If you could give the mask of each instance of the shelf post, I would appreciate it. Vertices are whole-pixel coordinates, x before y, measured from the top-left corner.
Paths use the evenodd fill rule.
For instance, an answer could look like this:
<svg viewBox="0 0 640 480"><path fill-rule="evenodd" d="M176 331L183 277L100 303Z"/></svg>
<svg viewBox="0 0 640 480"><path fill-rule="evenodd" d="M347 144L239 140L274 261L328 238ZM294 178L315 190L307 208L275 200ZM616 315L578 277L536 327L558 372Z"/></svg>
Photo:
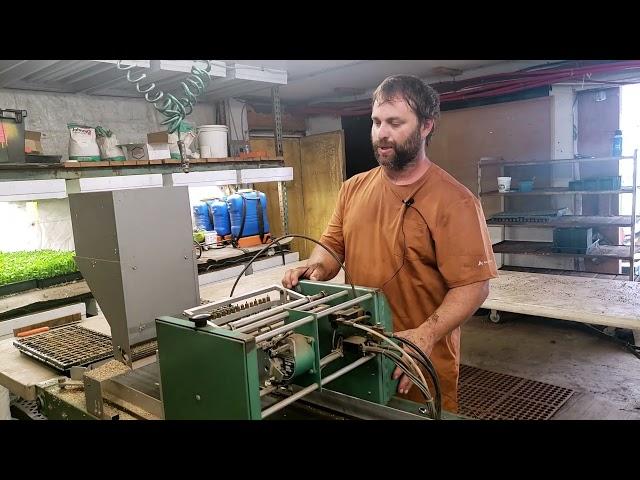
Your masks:
<svg viewBox="0 0 640 480"><path fill-rule="evenodd" d="M636 220L637 187L637 156L638 150L634 149L633 162L632 201L631 224L630 251L629 280L634 281L635 279L635 250Z"/></svg>
<svg viewBox="0 0 640 480"><path fill-rule="evenodd" d="M272 99L274 120L274 142L276 157L284 156L283 147L283 142L282 117L279 90L279 86L274 86L271 91L272 95ZM278 188L279 206L283 232L282 230L283 235L288 234L288 207L287 188L285 182L278 182Z"/></svg>

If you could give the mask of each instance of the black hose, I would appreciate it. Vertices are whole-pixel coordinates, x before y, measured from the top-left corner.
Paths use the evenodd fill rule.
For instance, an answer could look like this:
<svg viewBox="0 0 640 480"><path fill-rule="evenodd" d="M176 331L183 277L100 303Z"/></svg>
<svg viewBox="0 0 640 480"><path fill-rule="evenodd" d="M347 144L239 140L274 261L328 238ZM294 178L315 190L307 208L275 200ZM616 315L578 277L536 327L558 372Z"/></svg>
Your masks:
<svg viewBox="0 0 640 480"><path fill-rule="evenodd" d="M442 402L441 392L439 384L434 379L433 371L431 372L428 365L419 356L409 352L407 352L408 354L422 365L428 373L434 383L434 387L435 391L434 400L437 419L440 419L442 410L441 408ZM391 354L395 354L395 351L391 349L386 348L381 348L386 352Z"/></svg>
<svg viewBox="0 0 640 480"><path fill-rule="evenodd" d="M353 297L355 299L357 295L356 294L355 287L351 279L351 277L335 252L318 241L308 236L297 234L288 234L277 238L257 252L255 256L254 256L240 273L236 279L232 288L230 295L231 298L241 277L257 258L275 243L282 248L278 242L289 237L306 239L315 243L326 250L336 261L345 274L345 279L351 285Z"/></svg>
<svg viewBox="0 0 640 480"><path fill-rule="evenodd" d="M440 387L439 380L435 371L430 371L429 367L420 356L415 354L411 352L408 352L409 355L423 366L431 378L434 384L434 397L436 409L438 413L438 417L442 416L441 415L442 407L442 396Z"/></svg>
<svg viewBox="0 0 640 480"><path fill-rule="evenodd" d="M391 334L391 337L404 343L412 349L424 360L420 363L425 367L431 378L433 382L436 393L437 398L436 399L439 406L439 412L441 408L441 389L438 375L433 364L425 353L416 345L412 342L404 338L400 337L395 334Z"/></svg>
<svg viewBox="0 0 640 480"><path fill-rule="evenodd" d="M388 357L407 375L421 392L426 399L426 403L432 411L432 415L436 420L440 420L441 416L437 406L433 406L434 399L428 395L428 385L423 386L421 381L416 376L409 372L408 368L402 361L401 357L392 351L383 348L381 354Z"/></svg>

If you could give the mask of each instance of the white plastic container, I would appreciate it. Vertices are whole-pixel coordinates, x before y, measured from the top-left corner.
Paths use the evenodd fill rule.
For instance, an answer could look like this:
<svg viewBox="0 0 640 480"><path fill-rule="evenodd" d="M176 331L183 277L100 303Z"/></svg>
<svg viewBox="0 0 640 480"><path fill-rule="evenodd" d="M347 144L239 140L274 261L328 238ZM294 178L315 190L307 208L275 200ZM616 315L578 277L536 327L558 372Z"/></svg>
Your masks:
<svg viewBox="0 0 640 480"><path fill-rule="evenodd" d="M204 242L206 246L209 246L217 244L217 233L214 229L213 231L205 231L205 240Z"/></svg>
<svg viewBox="0 0 640 480"><path fill-rule="evenodd" d="M511 177L499 177L497 178L498 184L498 191L501 192L506 192L510 191L511 179Z"/></svg>
<svg viewBox="0 0 640 480"><path fill-rule="evenodd" d="M209 158L223 158L228 157L227 137L228 133L228 127L225 125L203 125L197 128L198 134L198 139L200 148L205 147L209 147L211 152Z"/></svg>

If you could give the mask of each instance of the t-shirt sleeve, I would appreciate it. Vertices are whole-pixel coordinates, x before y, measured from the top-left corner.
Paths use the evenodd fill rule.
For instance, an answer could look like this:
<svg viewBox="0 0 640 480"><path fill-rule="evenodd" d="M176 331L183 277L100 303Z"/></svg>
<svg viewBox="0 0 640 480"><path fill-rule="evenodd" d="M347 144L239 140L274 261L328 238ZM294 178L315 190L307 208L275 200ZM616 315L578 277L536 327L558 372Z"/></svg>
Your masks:
<svg viewBox="0 0 640 480"><path fill-rule="evenodd" d="M434 235L437 262L439 270L450 288L466 285L497 277L497 269L490 239L483 212L479 202L476 197L470 196L445 206L439 214Z"/></svg>
<svg viewBox="0 0 640 480"><path fill-rule="evenodd" d="M343 229L343 223L344 207L346 202L347 188L347 184L343 183L339 193L337 202L329 222L325 230L320 239L320 242L324 245L330 248L341 257L344 258L345 251Z"/></svg>

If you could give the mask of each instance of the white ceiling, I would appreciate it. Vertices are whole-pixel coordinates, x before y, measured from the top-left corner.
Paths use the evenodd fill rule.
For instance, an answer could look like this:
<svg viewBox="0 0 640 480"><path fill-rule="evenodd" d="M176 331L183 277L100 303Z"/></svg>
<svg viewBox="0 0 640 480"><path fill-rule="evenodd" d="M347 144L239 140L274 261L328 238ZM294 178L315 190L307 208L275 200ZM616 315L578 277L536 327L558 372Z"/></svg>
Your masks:
<svg viewBox="0 0 640 480"><path fill-rule="evenodd" d="M432 82L450 80L454 77L440 73L438 67L458 70L463 72L455 79L460 79L487 74L513 71L530 66L544 64L546 60L519 61L507 60L280 60L259 60L227 60L226 63L238 63L286 70L288 75L287 84L279 87L281 101L294 103L315 101L333 98L366 94L372 90L386 77L393 74L413 74ZM266 99L270 97L270 88L263 87L253 92L246 92L245 96Z"/></svg>
<svg viewBox="0 0 640 480"><path fill-rule="evenodd" d="M233 64L250 65L262 68L265 81L258 81L236 78L213 77L202 101L211 101L230 96L243 98L270 99L272 85L269 74L276 78L278 71L286 70L287 84L280 86L280 96L283 103L305 103L322 100L366 95L388 75L402 73L417 75L431 82L453 80L454 76L441 73L441 68L457 70L456 80L489 74L514 71L530 66L544 64L545 60L518 61L492 60L225 60L227 71L233 71ZM140 97L133 85L127 82L122 71L117 70L113 64L90 60L0 60L0 88L4 88L111 96ZM182 71L152 70L146 69L147 74L164 90L173 91L186 74ZM223 73L225 66L221 63Z"/></svg>

